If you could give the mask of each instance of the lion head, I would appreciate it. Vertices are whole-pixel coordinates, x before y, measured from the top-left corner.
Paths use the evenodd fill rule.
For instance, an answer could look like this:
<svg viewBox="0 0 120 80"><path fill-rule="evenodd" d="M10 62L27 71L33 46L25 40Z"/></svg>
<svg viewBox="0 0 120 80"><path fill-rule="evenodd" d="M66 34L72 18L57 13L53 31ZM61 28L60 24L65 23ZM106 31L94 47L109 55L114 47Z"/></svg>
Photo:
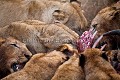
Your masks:
<svg viewBox="0 0 120 80"><path fill-rule="evenodd" d="M98 37L104 33L112 30L119 29L120 29L120 2L116 2L118 3L112 5L109 7L107 7L101 10L96 16L93 20L91 24L92 27L97 28L95 29L99 32L98 33L96 37ZM115 49L118 47L115 45L120 44L115 42L117 42L119 42L115 40L119 40L117 37L113 36L108 36L104 38L104 42L110 43L108 48L106 49ZM114 41L115 43L113 44Z"/></svg>
<svg viewBox="0 0 120 80"><path fill-rule="evenodd" d="M106 32L111 30L118 29L120 28L120 3L117 3L109 7L107 7L101 10L96 16L93 20L91 24L91 26L95 27L98 31L99 34L102 34Z"/></svg>
<svg viewBox="0 0 120 80"><path fill-rule="evenodd" d="M13 72L17 71L23 68L25 64L30 58L32 55L32 53L27 49L25 44L20 42L20 41L17 40L13 38L10 37L5 39L0 39L0 45L1 43L0 50L0 78L4 77L9 74Z"/></svg>

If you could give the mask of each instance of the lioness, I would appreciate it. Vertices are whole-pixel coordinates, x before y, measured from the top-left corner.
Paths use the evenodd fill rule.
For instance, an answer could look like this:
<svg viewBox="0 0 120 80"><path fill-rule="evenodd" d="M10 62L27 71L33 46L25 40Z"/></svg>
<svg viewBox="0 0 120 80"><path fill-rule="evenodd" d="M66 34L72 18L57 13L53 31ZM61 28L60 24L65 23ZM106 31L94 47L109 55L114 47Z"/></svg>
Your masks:
<svg viewBox="0 0 120 80"><path fill-rule="evenodd" d="M78 2L77 1L69 2L50 1L48 0L0 0L0 25L1 23L0 27L3 27L10 24L12 22L23 20L26 20L31 19L43 21L47 23L53 23L57 21L58 21L64 24L70 28L71 29L75 31L80 34L81 34L83 30L87 25L87 21L83 14L80 6Z"/></svg>
<svg viewBox="0 0 120 80"><path fill-rule="evenodd" d="M75 47L75 43L76 41L79 37L79 35L72 30L70 29L66 26L60 23L49 24L36 20L25 20L27 21L22 21L14 22L9 25L2 28L0 28L0 37L7 37L11 36L14 37L27 45L28 45L34 48L37 53L40 52L45 52L52 51L52 50L56 49L63 44L67 43L68 44L73 44L71 45Z"/></svg>
<svg viewBox="0 0 120 80"><path fill-rule="evenodd" d="M98 37L104 33L112 30L120 29L120 2L117 2L117 3L103 9L99 12L93 20L91 24L92 27L97 28L95 29L99 32L98 33L96 37ZM106 42L110 45L106 47L106 50L111 49L118 49L120 46L120 42L119 44L120 37L116 36L109 35L109 36L104 37L102 41L101 40L101 44L105 42L106 44Z"/></svg>

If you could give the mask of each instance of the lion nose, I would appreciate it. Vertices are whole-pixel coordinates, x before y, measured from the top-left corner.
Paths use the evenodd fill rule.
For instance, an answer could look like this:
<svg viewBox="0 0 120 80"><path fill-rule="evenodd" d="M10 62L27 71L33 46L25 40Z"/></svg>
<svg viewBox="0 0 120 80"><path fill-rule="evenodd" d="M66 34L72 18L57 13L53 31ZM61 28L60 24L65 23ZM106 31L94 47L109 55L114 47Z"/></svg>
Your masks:
<svg viewBox="0 0 120 80"><path fill-rule="evenodd" d="M93 24L91 27L94 29L96 29L96 28L98 24Z"/></svg>
<svg viewBox="0 0 120 80"><path fill-rule="evenodd" d="M24 54L24 55L28 60L32 57L32 53L30 51L26 51L22 53Z"/></svg>
<svg viewBox="0 0 120 80"><path fill-rule="evenodd" d="M30 55L24 54L24 55L28 60L32 57Z"/></svg>

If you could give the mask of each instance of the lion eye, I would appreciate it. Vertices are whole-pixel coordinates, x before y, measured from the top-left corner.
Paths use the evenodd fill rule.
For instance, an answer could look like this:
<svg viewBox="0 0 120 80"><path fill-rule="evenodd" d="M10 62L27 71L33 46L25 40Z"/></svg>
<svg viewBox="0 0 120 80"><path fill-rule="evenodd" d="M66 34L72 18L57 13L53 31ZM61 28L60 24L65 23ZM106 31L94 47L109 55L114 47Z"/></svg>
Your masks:
<svg viewBox="0 0 120 80"><path fill-rule="evenodd" d="M20 48L15 44L9 44L14 46L18 48Z"/></svg>

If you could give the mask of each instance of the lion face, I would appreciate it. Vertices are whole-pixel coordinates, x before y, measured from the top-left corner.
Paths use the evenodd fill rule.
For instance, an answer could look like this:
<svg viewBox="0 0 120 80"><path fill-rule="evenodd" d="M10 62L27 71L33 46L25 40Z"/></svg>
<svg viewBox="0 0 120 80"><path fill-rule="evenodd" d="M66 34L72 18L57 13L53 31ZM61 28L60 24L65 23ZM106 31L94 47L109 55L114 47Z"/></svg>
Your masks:
<svg viewBox="0 0 120 80"><path fill-rule="evenodd" d="M120 29L120 2L117 3L109 7L107 7L101 10L96 16L93 20L91 24L92 27L96 28L96 29L98 32L96 38L96 39L104 33L112 30L119 29ZM119 40L117 37L113 36L105 36L101 42L100 43L101 46L102 44L107 43L108 45L107 47L106 45L106 50L111 49L116 49L117 48L116 45L119 44L115 42L118 42ZM116 41L117 39L118 41ZM115 43L113 43L114 41Z"/></svg>
<svg viewBox="0 0 120 80"><path fill-rule="evenodd" d="M1 44L0 49L0 60L1 58L0 63L1 63L0 66L0 73L7 73L5 74L0 74L1 76L0 77L3 77L11 73L19 70L23 68L25 64L30 58L32 55L32 53L27 49L25 44L20 42L20 41L17 40L12 38L7 38L7 39L2 41L3 44Z"/></svg>
<svg viewBox="0 0 120 80"><path fill-rule="evenodd" d="M111 30L118 29L120 28L120 3L119 2L110 7L107 7L101 10L96 16L93 20L91 24L91 26L95 27L98 31L99 35L100 35Z"/></svg>

